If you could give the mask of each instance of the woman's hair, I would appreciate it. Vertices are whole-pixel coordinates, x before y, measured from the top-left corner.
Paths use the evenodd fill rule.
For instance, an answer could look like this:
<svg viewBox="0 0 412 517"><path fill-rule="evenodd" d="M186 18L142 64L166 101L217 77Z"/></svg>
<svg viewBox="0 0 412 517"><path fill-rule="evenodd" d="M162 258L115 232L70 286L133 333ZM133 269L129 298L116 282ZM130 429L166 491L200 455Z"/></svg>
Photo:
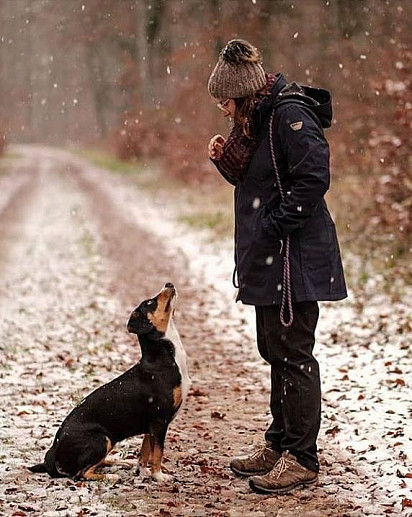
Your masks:
<svg viewBox="0 0 412 517"><path fill-rule="evenodd" d="M267 78L267 82L265 86L258 91L251 94L251 95L234 99L236 107L234 118L234 124L242 127L243 134L249 138L254 139L256 136L256 129L254 125L254 112L257 106L265 96L270 95L274 80L270 74Z"/></svg>
<svg viewBox="0 0 412 517"><path fill-rule="evenodd" d="M253 116L256 106L261 99L261 96L255 93L249 96L234 99L236 107L235 111L234 120L234 124L242 126L242 131L244 135L250 138L255 138L255 130L253 122L254 117Z"/></svg>

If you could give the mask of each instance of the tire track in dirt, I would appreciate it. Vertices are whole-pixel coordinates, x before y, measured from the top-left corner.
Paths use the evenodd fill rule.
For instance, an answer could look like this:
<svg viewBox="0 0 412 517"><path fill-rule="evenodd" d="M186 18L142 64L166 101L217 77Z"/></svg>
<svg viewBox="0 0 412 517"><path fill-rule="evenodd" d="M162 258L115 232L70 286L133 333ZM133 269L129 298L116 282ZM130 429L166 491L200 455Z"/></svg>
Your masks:
<svg viewBox="0 0 412 517"><path fill-rule="evenodd" d="M35 175L31 173L29 166L25 166L20 163L17 165L14 160L4 166L8 169L0 175L0 216L2 223L0 226L0 241L2 244L0 251L0 268L5 267L6 262L7 252L14 238L14 226L19 224L21 217L15 217L19 212L19 207L24 206L25 200L27 195L33 187L35 180Z"/></svg>
<svg viewBox="0 0 412 517"><path fill-rule="evenodd" d="M42 160L33 167L31 189L20 192L1 221L8 229L8 238L0 243L8 245L6 263L1 276L1 332L0 391L3 399L0 410L1 428L0 440L1 467L0 506L3 515L80 515L84 507L90 514L119 516L124 514L111 505L111 493L98 487L96 491L83 484L75 484L69 480L58 481L31 475L24 467L40 459L49 446L58 424L71 407L88 391L99 383L112 377L115 371L123 368L123 361L131 363L132 357L128 353L131 344L118 341L123 338L114 322L118 321L118 306L106 296L107 286L100 280L104 278L104 270L84 221L89 217L85 196L76 190L67 175L53 162ZM101 312L105 314L108 320L106 326L102 326ZM117 345L112 354L108 353L113 345Z"/></svg>
<svg viewBox="0 0 412 517"><path fill-rule="evenodd" d="M337 498L334 482L345 470L345 461L331 461L321 487L297 492L287 497L262 497L251 492L245 481L232 476L227 467L229 457L251 441L260 442L267 420L268 387L256 365L252 339L244 331L242 321L234 321L229 307L217 315L215 303L218 293L189 275L187 261L171 242L161 242L145 231L145 220L135 222L125 217L115 197L110 197L102 186L109 179L105 171L89 174L88 166L64 153L38 149L30 151L42 170L32 197L32 206L27 208L26 226L15 251L11 273L15 286L13 295L3 296L0 305L8 307L5 337L13 349L1 365L2 387L8 397L19 391L23 403L16 416L12 402L6 404L10 420L2 436L10 461L5 469L6 477L5 501L10 497L34 508L29 515L74 515L85 507L94 515L206 515L227 516L300 515L333 516L356 515L350 502ZM193 387L186 405L172 425L166 442L165 465L176 477L171 485L159 485L136 478L129 472L121 470L122 484L111 488L99 483L79 483L28 476L23 469L24 465L39 459L39 448L48 448L55 430L50 426L60 422L72 404L71 396L82 394L130 366L138 356L136 343L125 331L124 325L130 309L143 298L156 292L163 283L170 280L177 285L180 295L176 320L189 356ZM132 439L118 447L126 456L133 458L141 439ZM7 443L16 426L30 436ZM25 262L16 267L23 258L33 260L30 268ZM39 300L39 289L47 293L46 300ZM34 336L29 343L15 336ZM24 310L15 321L14 312ZM40 239L36 232L46 232Z"/></svg>

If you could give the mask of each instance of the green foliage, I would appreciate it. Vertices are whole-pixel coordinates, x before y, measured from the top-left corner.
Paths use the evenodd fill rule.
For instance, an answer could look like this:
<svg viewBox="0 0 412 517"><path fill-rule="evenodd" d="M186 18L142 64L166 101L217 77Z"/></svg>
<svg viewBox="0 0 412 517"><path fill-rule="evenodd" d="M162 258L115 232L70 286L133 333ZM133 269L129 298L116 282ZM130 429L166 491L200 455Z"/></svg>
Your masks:
<svg viewBox="0 0 412 517"><path fill-rule="evenodd" d="M123 161L119 159L112 155L108 154L103 151L96 149L89 149L83 149L79 154L97 166L111 171L117 173L134 175L138 175L141 171L141 167L135 162L129 162Z"/></svg>
<svg viewBox="0 0 412 517"><path fill-rule="evenodd" d="M225 236L233 232L233 218L230 210L226 211L227 212L218 211L214 213L198 212L188 215L181 215L180 220L191 227L199 229L209 229L214 231L218 236Z"/></svg>

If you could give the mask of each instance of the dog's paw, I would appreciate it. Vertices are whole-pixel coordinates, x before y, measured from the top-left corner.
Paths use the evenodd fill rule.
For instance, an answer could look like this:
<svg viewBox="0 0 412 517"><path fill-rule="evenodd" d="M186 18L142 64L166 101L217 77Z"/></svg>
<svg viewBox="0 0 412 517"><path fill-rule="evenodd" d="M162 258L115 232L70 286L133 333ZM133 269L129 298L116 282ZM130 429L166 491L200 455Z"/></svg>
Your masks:
<svg viewBox="0 0 412 517"><path fill-rule="evenodd" d="M121 479L121 478L119 475L115 474L105 474L104 479L105 482L111 485L114 485L119 483Z"/></svg>
<svg viewBox="0 0 412 517"><path fill-rule="evenodd" d="M131 462L123 460L120 461L114 464L129 470L132 469L134 466L135 465Z"/></svg>
<svg viewBox="0 0 412 517"><path fill-rule="evenodd" d="M137 476L141 477L142 479L151 477L151 473L148 467L141 467L139 466L136 470L135 472Z"/></svg>
<svg viewBox="0 0 412 517"><path fill-rule="evenodd" d="M163 483L170 482L173 480L173 476L165 473L161 471L159 471L152 474L152 478L157 482Z"/></svg>

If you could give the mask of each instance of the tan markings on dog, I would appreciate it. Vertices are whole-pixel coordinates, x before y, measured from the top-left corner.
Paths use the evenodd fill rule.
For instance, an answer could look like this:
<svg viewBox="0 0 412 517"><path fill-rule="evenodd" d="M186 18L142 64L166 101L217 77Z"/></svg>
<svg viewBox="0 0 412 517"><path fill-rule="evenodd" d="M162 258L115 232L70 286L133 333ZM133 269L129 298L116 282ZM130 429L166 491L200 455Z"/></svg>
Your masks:
<svg viewBox="0 0 412 517"><path fill-rule="evenodd" d="M85 471L83 471L80 473L83 478L87 480L103 480L106 478L105 474L101 473L95 473L95 469L96 469L98 465L94 465L96 466L91 467Z"/></svg>
<svg viewBox="0 0 412 517"><path fill-rule="evenodd" d="M141 467L146 468L148 463L151 459L152 448L151 445L150 439L150 435L146 434L145 433L143 440L141 449L140 454L140 459L139 464Z"/></svg>
<svg viewBox="0 0 412 517"><path fill-rule="evenodd" d="M147 316L148 320L153 324L156 329L160 332L166 333L169 321L169 316L162 311L158 307L154 313L148 313Z"/></svg>
<svg viewBox="0 0 412 517"><path fill-rule="evenodd" d="M176 409L181 405L182 401L182 387L180 386L178 386L174 388L173 393L173 398L174 402L173 405L174 409Z"/></svg>
<svg viewBox="0 0 412 517"><path fill-rule="evenodd" d="M151 465L151 469L152 475L161 472L161 463L163 455L163 448L159 446L159 444L155 442L153 447L152 454Z"/></svg>
<svg viewBox="0 0 412 517"><path fill-rule="evenodd" d="M87 480L103 480L107 477L105 474L95 473L95 471L98 467L107 465L106 458L107 454L112 450L113 446L109 438L106 436L106 453L104 457L96 464L87 469L80 471L78 475L79 476Z"/></svg>
<svg viewBox="0 0 412 517"><path fill-rule="evenodd" d="M172 313L172 309L169 305L167 312L166 309L167 305L173 294L170 290L162 290L157 297L157 307L155 311L146 315L148 319L154 326L157 330L161 332L166 333Z"/></svg>

